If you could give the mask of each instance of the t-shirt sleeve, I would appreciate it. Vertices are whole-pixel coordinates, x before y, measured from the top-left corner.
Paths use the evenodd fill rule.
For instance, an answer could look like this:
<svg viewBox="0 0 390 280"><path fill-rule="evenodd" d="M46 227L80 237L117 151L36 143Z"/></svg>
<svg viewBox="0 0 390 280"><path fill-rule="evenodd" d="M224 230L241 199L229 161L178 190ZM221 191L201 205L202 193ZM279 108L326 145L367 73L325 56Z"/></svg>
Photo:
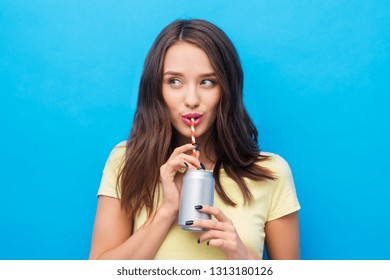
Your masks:
<svg viewBox="0 0 390 280"><path fill-rule="evenodd" d="M271 221L289 214L299 210L300 209L300 205L298 200L291 170L287 162L281 157L277 155L274 155L273 164L273 170L277 178L275 181L275 187L273 191L270 210L269 212L267 221Z"/></svg>
<svg viewBox="0 0 390 280"><path fill-rule="evenodd" d="M121 170L124 159L126 147L126 142L121 142L113 148L106 162L103 172L100 185L98 192L98 196L102 195L117 198L121 197L119 188L117 188L117 179L119 175L120 170Z"/></svg>

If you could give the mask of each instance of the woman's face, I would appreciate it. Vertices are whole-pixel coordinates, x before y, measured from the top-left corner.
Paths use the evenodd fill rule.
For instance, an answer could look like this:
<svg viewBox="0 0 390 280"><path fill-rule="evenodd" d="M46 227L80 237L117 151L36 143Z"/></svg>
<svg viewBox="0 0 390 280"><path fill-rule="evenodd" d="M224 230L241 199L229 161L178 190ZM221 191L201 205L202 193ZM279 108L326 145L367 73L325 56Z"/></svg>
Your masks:
<svg viewBox="0 0 390 280"><path fill-rule="evenodd" d="M167 51L164 59L163 72L163 82L162 89L163 97L169 109L170 120L174 128L183 136L188 138L188 142L190 142L191 132L191 118L195 118L195 131L196 137L200 137L209 131L215 121L217 108L221 95L221 89L216 76L209 59L205 52L201 48L188 43L180 42L171 46Z"/></svg>

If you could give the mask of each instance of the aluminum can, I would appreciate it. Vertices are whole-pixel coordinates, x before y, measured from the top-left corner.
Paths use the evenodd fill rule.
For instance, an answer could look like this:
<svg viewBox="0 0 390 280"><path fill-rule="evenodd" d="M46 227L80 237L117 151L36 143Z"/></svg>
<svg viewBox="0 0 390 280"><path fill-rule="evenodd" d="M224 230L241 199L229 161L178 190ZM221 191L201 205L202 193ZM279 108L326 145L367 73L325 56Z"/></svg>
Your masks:
<svg viewBox="0 0 390 280"><path fill-rule="evenodd" d="M198 231L203 231L207 229L188 226L185 223L190 220L211 219L211 216L208 214L199 212L199 210L195 209L195 205L208 205L213 206L214 200L214 184L215 184L213 176L211 172L206 170L188 170L184 173L181 192L180 199L180 206L179 211L178 224L183 230Z"/></svg>

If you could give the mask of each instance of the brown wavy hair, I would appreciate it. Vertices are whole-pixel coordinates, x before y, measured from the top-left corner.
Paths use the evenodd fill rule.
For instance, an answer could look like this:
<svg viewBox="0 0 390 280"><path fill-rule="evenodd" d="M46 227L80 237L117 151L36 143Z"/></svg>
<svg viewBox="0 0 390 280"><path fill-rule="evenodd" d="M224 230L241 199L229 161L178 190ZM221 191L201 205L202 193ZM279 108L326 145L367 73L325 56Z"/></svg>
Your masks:
<svg viewBox="0 0 390 280"><path fill-rule="evenodd" d="M220 169L223 167L228 176L236 182L242 191L245 203L251 203L253 197L244 180L245 177L253 180L260 181L274 178L271 171L255 163L268 158L259 155L260 151L257 138L258 133L243 104L243 73L239 57L233 44L223 31L213 24L204 20L192 19L190 20L176 20L163 29L154 42L146 58L139 88L138 102L131 131L127 143L124 163L118 178L118 185L121 189L121 205L129 216L134 217L144 205L149 216L156 208L154 197L159 194L157 188L160 178L159 169L168 159L175 147L175 132L169 120L168 110L162 95L163 65L165 55L169 47L178 42L184 42L192 44L204 50L208 56L221 86L221 97L218 105L216 121L209 139L214 142L216 160L213 172L215 183L215 189L224 202L232 206L236 205L232 198L228 196L220 182Z"/></svg>

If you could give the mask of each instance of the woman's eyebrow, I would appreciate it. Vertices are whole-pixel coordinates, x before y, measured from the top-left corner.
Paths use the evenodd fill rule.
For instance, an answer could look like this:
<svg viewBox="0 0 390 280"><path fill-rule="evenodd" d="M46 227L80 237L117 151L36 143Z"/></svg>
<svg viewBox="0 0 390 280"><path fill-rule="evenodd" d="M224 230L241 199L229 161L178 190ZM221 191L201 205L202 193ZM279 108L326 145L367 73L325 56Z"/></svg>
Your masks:
<svg viewBox="0 0 390 280"><path fill-rule="evenodd" d="M167 71L162 75L167 76L165 75L180 76L184 76L184 74L179 72L173 71ZM204 73L199 75L199 77L212 77L216 76L215 72L211 72L209 73Z"/></svg>
<svg viewBox="0 0 390 280"><path fill-rule="evenodd" d="M183 74L179 72L172 71L168 71L163 74L164 76L168 75L177 76L183 76Z"/></svg>
<svg viewBox="0 0 390 280"><path fill-rule="evenodd" d="M216 76L215 72L209 72L211 73L205 73L198 76L202 77L212 77Z"/></svg>

